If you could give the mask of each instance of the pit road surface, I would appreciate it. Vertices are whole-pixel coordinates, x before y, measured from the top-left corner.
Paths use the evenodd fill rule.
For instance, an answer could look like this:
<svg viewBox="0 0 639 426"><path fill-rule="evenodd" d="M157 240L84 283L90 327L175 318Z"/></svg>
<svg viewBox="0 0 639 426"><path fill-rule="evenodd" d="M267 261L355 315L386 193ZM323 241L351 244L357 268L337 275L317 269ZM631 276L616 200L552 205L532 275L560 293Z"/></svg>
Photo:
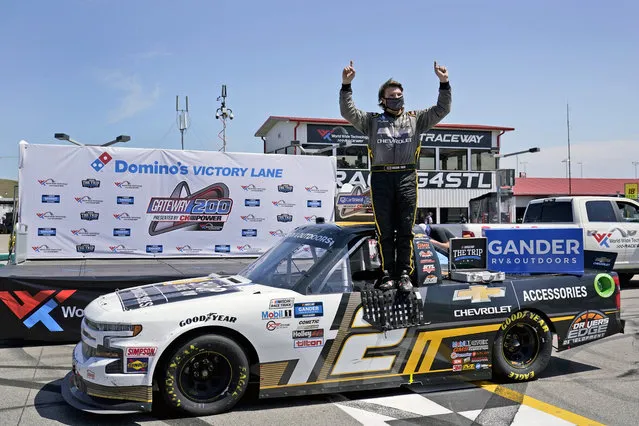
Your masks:
<svg viewBox="0 0 639 426"><path fill-rule="evenodd" d="M33 426L58 424L155 425L273 425L302 424L341 426L364 424L368 425L455 424L515 425L534 424L552 425L587 424L636 425L639 417L639 280L637 275L632 284L622 290L622 318L626 320L626 332L554 355L548 368L535 382L497 385L490 383L475 384L472 389L442 390L421 394L404 389L267 400L257 400L254 391L231 412L217 416L194 418L177 418L164 411L158 404L153 413L122 416L101 416L79 412L65 403L60 394L61 379L70 369L72 345L0 349L0 424Z"/></svg>

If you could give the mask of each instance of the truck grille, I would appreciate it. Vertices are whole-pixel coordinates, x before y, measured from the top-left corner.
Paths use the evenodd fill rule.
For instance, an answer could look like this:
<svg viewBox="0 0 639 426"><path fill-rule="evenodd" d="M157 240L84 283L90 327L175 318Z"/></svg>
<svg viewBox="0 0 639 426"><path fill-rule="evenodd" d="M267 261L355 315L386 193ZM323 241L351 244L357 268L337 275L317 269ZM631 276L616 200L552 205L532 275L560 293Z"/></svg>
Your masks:
<svg viewBox="0 0 639 426"><path fill-rule="evenodd" d="M105 386L97 384L84 380L84 384L86 385L86 393L92 396L96 397L131 401L142 402L152 402L152 386L124 386L120 387L112 386Z"/></svg>
<svg viewBox="0 0 639 426"><path fill-rule="evenodd" d="M95 357L96 355L97 350L89 345L83 341L82 344L82 352L84 359L89 359L87 358Z"/></svg>

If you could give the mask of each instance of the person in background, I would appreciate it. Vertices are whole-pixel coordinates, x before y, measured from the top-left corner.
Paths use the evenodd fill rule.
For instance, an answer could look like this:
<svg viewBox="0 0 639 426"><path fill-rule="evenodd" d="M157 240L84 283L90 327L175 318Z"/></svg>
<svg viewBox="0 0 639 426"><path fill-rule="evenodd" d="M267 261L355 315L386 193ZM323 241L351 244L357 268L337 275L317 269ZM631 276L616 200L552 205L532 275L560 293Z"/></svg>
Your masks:
<svg viewBox="0 0 639 426"><path fill-rule="evenodd" d="M426 220L428 224L434 224L433 215L432 211L429 211Z"/></svg>
<svg viewBox="0 0 639 426"><path fill-rule="evenodd" d="M413 232L416 234L422 233L429 237L430 241L434 245L436 249L439 249L439 254L445 253L447 254L450 246L449 242L443 242L439 241L432 236L433 230L427 222L428 219L421 215L420 215L415 226L414 227Z"/></svg>

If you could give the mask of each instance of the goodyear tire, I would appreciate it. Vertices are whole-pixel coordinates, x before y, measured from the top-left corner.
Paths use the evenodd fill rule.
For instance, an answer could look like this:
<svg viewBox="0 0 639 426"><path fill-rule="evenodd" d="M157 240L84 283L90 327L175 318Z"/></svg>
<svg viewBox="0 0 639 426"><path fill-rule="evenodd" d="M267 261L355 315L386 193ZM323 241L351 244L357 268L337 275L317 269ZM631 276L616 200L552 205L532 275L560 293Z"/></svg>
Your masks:
<svg viewBox="0 0 639 426"><path fill-rule="evenodd" d="M249 375L249 362L247 356L239 345L227 337L212 335L204 335L195 338L177 348L166 362L162 379L160 383L160 390L165 400L173 409L198 416L218 414L230 410L241 398L245 392L248 385Z"/></svg>
<svg viewBox="0 0 639 426"><path fill-rule="evenodd" d="M552 351L552 333L548 325L542 317L530 311L521 311L511 315L501 326L494 341L493 352L493 369L496 376L502 379L512 381L524 381L531 380L539 376L545 369L549 363Z"/></svg>

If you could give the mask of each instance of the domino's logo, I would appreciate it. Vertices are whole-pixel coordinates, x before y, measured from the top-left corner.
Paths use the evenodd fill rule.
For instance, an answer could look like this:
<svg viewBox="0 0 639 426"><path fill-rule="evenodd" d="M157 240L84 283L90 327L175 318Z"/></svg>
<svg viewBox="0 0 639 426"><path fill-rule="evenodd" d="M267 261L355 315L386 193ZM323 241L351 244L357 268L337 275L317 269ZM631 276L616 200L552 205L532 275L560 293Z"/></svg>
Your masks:
<svg viewBox="0 0 639 426"><path fill-rule="evenodd" d="M96 171L98 172L107 164L112 160L112 156L106 152L104 152L97 158L91 163L91 167Z"/></svg>

